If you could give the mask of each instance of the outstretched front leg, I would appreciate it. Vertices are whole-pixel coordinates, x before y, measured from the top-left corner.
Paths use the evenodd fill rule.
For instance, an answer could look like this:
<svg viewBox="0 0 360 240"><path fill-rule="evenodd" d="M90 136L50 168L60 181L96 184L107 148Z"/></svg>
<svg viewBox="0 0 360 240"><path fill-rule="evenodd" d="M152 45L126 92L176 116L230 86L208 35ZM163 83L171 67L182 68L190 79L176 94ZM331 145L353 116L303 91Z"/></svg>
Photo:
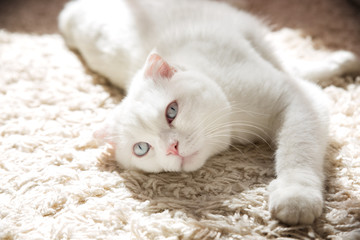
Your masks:
<svg viewBox="0 0 360 240"><path fill-rule="evenodd" d="M327 101L320 89L309 83L300 81L298 85L294 83L294 92L290 92L286 93L287 104L278 117L278 132L277 136L278 148L276 152L276 170L277 178L271 182L269 187L270 193L269 205L272 216L287 224L311 224L315 219L321 215L323 207L323 183L324 179L323 166L323 161L327 144L328 125Z"/></svg>

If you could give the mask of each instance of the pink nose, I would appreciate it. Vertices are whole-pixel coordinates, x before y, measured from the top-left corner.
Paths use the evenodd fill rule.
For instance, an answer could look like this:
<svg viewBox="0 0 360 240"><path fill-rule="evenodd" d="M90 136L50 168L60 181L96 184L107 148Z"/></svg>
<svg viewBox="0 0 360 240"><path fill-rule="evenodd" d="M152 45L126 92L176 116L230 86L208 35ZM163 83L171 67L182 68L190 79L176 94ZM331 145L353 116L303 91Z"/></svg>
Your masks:
<svg viewBox="0 0 360 240"><path fill-rule="evenodd" d="M178 156L179 155L178 148L178 141L174 142L176 143L171 144L167 150L167 155L171 155L170 154Z"/></svg>

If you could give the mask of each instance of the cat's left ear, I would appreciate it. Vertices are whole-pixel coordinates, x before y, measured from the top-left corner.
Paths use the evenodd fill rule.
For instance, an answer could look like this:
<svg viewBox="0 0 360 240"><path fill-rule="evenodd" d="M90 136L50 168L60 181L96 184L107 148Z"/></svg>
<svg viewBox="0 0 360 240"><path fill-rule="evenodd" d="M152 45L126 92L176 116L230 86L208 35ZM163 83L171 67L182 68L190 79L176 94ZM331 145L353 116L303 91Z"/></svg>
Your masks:
<svg viewBox="0 0 360 240"><path fill-rule="evenodd" d="M107 143L110 144L115 150L116 144L113 135L112 131L112 127L108 120L101 124L101 125L97 130L93 132L93 137L101 144Z"/></svg>
<svg viewBox="0 0 360 240"><path fill-rule="evenodd" d="M148 57L146 61L145 68L144 76L151 79L155 80L159 78L159 77L162 78L171 79L171 78L177 70L172 66L167 63L161 56L156 53L151 53Z"/></svg>

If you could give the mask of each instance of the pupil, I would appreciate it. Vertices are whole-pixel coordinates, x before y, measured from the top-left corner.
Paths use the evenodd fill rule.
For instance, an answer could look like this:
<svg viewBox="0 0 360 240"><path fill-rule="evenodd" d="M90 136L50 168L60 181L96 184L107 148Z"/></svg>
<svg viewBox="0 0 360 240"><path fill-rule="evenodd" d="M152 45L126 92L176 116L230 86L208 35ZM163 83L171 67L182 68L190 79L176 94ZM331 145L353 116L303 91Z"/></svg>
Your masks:
<svg viewBox="0 0 360 240"><path fill-rule="evenodd" d="M169 123L170 123L175 119L177 115L178 107L177 103L175 101L171 103L170 103L166 110L166 116Z"/></svg>
<svg viewBox="0 0 360 240"><path fill-rule="evenodd" d="M134 154L140 157L145 155L149 150L150 149L150 145L148 143L144 142L140 142L136 144L135 144L133 148L133 150Z"/></svg>

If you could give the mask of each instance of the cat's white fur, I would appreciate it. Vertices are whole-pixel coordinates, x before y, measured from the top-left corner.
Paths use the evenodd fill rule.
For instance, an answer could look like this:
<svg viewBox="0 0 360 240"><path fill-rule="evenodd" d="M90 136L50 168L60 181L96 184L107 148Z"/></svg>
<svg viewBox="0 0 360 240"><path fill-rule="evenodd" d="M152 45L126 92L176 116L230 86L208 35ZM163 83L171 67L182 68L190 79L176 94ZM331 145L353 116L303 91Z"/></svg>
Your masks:
<svg viewBox="0 0 360 240"><path fill-rule="evenodd" d="M79 0L66 5L59 18L59 27L69 46L80 51L86 62L92 69L107 77L112 83L127 90L127 95L106 122L105 127L95 135L105 139L114 145L118 162L127 168L133 168L151 172L170 171L193 171L199 169L209 157L226 149L232 141L248 144L257 140L272 141L277 144L276 157L276 179L270 185L269 207L274 217L288 224L309 224L323 212L323 161L328 137L328 102L320 88L309 82L285 73L264 37L266 29L255 17L222 3L199 0L195 1L105 0ZM180 109L174 121L169 125L165 115L167 105L176 100ZM133 146L138 142L148 142L152 147L144 157L137 157L133 152ZM168 154L167 150L175 141L180 155Z"/></svg>

